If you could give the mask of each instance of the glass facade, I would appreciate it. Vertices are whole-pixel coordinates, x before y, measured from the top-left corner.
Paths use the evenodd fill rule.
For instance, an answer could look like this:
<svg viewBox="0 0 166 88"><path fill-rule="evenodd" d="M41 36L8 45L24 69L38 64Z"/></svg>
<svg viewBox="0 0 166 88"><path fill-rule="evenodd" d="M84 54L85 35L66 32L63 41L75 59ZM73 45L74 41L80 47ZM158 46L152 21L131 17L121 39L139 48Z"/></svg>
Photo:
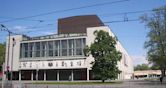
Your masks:
<svg viewBox="0 0 166 88"><path fill-rule="evenodd" d="M85 38L79 38L75 39L71 39L57 40L48 41L34 42L25 43L21 43L20 57L22 58L26 58L41 57L52 57L69 56L84 56L84 54L83 50L85 46Z"/></svg>

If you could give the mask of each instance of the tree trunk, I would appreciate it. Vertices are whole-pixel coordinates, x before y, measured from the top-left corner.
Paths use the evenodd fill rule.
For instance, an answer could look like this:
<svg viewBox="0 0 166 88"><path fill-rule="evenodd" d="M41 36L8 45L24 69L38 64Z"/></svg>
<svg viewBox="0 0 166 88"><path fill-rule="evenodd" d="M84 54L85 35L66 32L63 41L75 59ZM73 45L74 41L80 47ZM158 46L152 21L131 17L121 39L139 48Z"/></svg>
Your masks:
<svg viewBox="0 0 166 88"><path fill-rule="evenodd" d="M166 76L165 72L166 70L164 69L163 73L163 77L165 77Z"/></svg>
<svg viewBox="0 0 166 88"><path fill-rule="evenodd" d="M162 69L161 72L161 77L164 77L165 75L165 69Z"/></svg>
<svg viewBox="0 0 166 88"><path fill-rule="evenodd" d="M103 78L102 80L103 84L105 81Z"/></svg>

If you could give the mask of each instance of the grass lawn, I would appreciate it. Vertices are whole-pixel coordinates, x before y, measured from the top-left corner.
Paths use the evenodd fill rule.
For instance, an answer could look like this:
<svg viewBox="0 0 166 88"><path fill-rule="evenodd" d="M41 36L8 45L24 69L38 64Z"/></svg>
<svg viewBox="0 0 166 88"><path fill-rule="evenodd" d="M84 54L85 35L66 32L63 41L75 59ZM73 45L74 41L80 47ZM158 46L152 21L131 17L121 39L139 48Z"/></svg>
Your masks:
<svg viewBox="0 0 166 88"><path fill-rule="evenodd" d="M49 84L62 85L106 85L117 84L124 83L121 81L114 81L112 82L103 82L105 83L99 82L33 82L29 84Z"/></svg>

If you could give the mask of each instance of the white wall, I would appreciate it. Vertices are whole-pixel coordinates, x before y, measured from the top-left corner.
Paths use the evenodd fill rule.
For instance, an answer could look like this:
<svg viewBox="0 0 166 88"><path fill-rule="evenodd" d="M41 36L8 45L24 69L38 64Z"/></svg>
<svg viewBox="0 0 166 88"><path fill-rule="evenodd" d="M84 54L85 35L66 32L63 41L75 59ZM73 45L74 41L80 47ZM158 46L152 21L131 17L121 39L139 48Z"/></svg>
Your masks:
<svg viewBox="0 0 166 88"><path fill-rule="evenodd" d="M24 61L20 62L20 69L24 70L33 69L69 69L82 68L86 68L85 63L85 59L76 59L74 60L60 60L46 61Z"/></svg>
<svg viewBox="0 0 166 88"><path fill-rule="evenodd" d="M122 58L120 62L118 62L118 65L119 69L123 72L119 75L119 79L130 79L133 73L133 61L132 59L127 52L123 47L119 41L117 41L117 46L116 44L117 51L118 49L121 53L122 51ZM87 28L87 32L86 45L90 46L94 41L95 37L93 33L95 32L93 31L99 30L103 30L110 33L109 34L109 35L114 37L115 36L111 30L108 26L103 26L99 27L93 27ZM87 60L86 63L87 64L89 69L91 69L92 65L90 63L95 60L94 59L91 55L85 60Z"/></svg>
<svg viewBox="0 0 166 88"><path fill-rule="evenodd" d="M9 52L9 61L7 61L8 59L8 40L9 38L7 38L6 49L5 65L5 72L7 69L7 62L10 62L8 64L10 72L11 70L14 71L18 71L19 67L19 61L20 53L19 55L20 51L20 41L22 41L22 35L16 35L14 36L10 36L10 42L9 49L10 49ZM13 37L15 40L15 44L13 47ZM12 60L13 58L13 62L12 64ZM12 55L13 52L13 57Z"/></svg>
<svg viewBox="0 0 166 88"><path fill-rule="evenodd" d="M118 40L116 47L119 51L121 51L123 56L120 62L118 62L118 65L119 69L123 72L119 75L119 79L126 79L130 78L131 75L132 77L133 71L133 63L132 58L128 55L127 51L123 48L119 41ZM16 42L16 45L14 46L13 59L14 57L13 61L12 71L13 69L13 71L17 71L19 70L19 66L21 66L21 69L31 69L29 68L22 68L23 62L19 62L20 60L19 61L20 53L20 43L22 40L22 36L20 35L15 35L17 36L11 36L10 45L9 62L10 69L9 67L10 71L11 69L11 64L12 60L11 62L12 56L12 38L14 37ZM94 41L95 37L93 33L95 32L93 31L99 30L103 30L107 32L112 36L114 36L114 35L111 31L109 27L105 26L100 26L102 27L91 27L87 28L86 45L90 46ZM80 60L85 64L81 67L71 67L74 68L88 68L90 70L92 65L90 63L95 60L94 59L90 54L90 56L83 60ZM50 61L43 61L43 62L47 64L48 67L48 62ZM6 62L5 65L5 69L7 65L7 61L4 62ZM7 59L7 51L6 53L6 61ZM52 62L55 63L56 63L57 60L56 60L54 61ZM29 65L31 63L27 61ZM32 63L35 63L35 61L32 61ZM8 50L7 47L6 45L6 50ZM78 61L73 61L74 63ZM39 62L36 63L41 63L41 61ZM70 63L67 61L66 59L67 63ZM8 41L7 44L8 46ZM57 62L60 63L62 62ZM54 69L56 68L55 66ZM63 67L58 67L61 68ZM70 66L69 68L71 68ZM6 69L5 70L6 72Z"/></svg>

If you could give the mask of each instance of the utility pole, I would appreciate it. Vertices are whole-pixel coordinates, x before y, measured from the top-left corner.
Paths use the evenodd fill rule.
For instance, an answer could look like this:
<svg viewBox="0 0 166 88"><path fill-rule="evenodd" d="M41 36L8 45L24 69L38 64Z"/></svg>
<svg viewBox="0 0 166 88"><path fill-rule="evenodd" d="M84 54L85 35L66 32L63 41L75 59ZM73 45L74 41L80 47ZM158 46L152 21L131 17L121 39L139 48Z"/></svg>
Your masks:
<svg viewBox="0 0 166 88"><path fill-rule="evenodd" d="M10 50L10 42L11 34L16 34L12 32L7 28L7 27L2 24L0 24L0 29L1 31L5 31L8 32L8 39L7 52L7 58L5 62L7 62L6 65L6 74L7 84L9 79L10 80L12 81L12 77L13 79L12 74L14 72L12 72L13 58L13 52L15 51L13 51L15 43L15 39L13 37L12 51L12 56L11 65L9 68L9 56L10 52L9 54ZM11 71L8 70L11 68ZM5 67L4 66L4 68L5 68ZM3 74L3 76L4 76L4 75ZM9 85L8 84L8 86L9 86Z"/></svg>
<svg viewBox="0 0 166 88"><path fill-rule="evenodd" d="M8 43L7 48L8 46L7 50L8 48L7 57L7 62L6 60L7 64L6 69L7 69L6 73L6 77L9 81L9 76L8 78L9 74L9 57L10 43L10 37L12 32L8 30L8 28L2 24L1 25L1 31L5 31L8 32Z"/></svg>
<svg viewBox="0 0 166 88"><path fill-rule="evenodd" d="M11 59L12 57L11 62L11 82L13 79L13 59L14 47L16 43L15 38L12 38L12 55Z"/></svg>

